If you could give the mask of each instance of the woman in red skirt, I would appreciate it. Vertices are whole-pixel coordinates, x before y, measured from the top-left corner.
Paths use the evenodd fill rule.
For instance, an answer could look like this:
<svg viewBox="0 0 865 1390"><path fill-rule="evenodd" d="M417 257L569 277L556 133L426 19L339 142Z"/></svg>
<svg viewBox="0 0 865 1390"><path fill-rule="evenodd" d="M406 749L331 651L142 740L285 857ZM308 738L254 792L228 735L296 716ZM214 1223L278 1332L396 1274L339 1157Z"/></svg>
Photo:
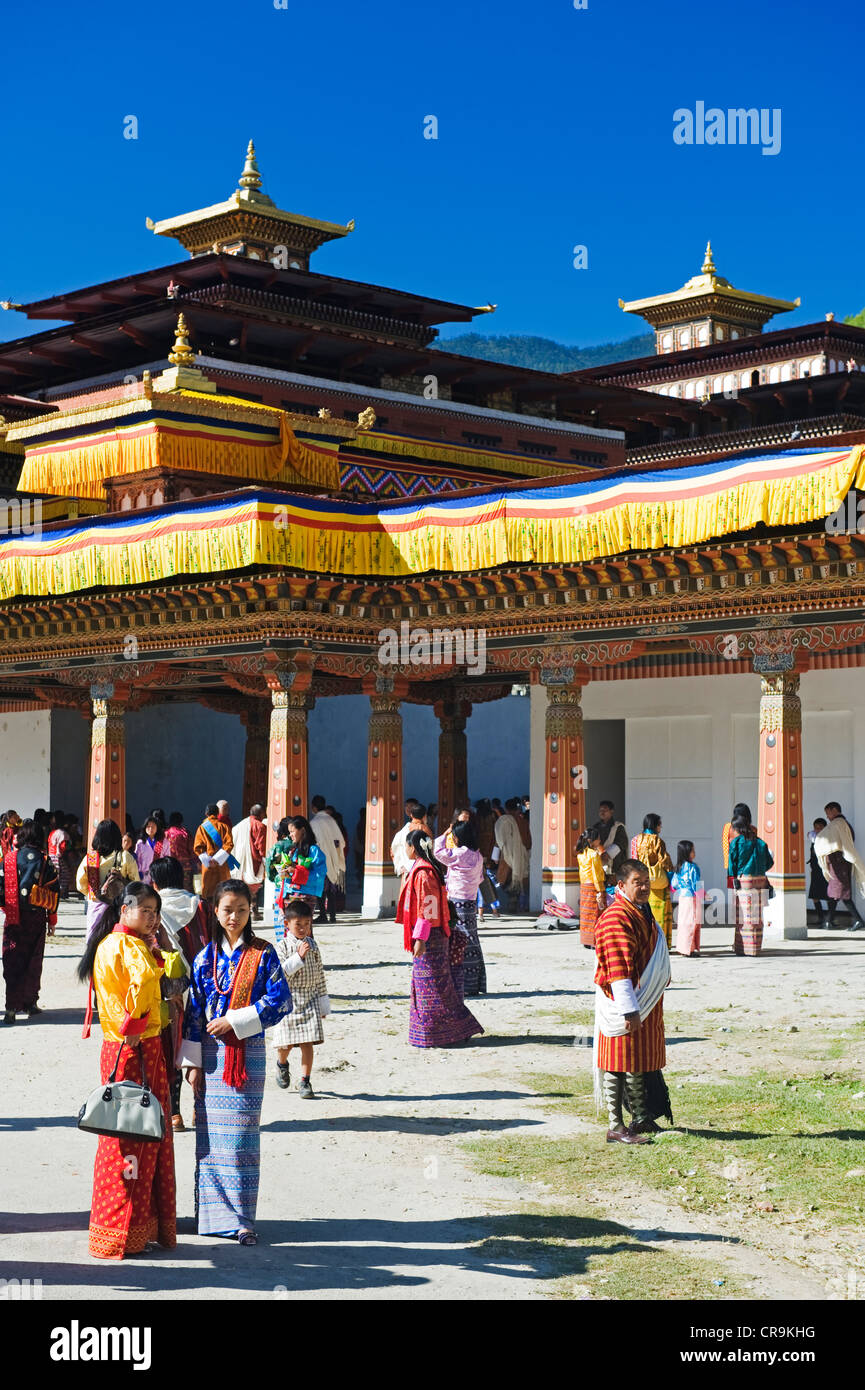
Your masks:
<svg viewBox="0 0 865 1390"><path fill-rule="evenodd" d="M155 1243L172 1250L176 1244L176 1194L170 1096L161 1040L160 982L163 972L162 956L150 943L158 929L160 906L159 895L148 884L128 884L120 901L120 919L115 926L107 913L91 938L79 966L79 977L93 982L104 1040L100 1060L100 1079L105 1083L118 1060L117 1079L142 1083L144 1066L148 1084L166 1116L165 1136L160 1143L101 1136L98 1141L89 1232L89 1251L95 1257L116 1259L147 1252ZM84 1036L89 1036L92 1009L89 1004Z"/></svg>

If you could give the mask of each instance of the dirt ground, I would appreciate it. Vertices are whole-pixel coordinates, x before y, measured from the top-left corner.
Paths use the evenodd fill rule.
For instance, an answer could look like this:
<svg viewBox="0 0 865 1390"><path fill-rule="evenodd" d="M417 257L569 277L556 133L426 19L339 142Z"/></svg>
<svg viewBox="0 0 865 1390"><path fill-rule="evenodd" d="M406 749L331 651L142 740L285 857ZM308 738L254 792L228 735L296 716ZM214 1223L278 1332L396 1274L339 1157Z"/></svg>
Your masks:
<svg viewBox="0 0 865 1390"><path fill-rule="evenodd" d="M596 1130L598 1165L592 1196L598 1218L618 1221L651 1246L714 1261L721 1277L735 1277L752 1298L830 1298L831 1252L822 1250L820 1229L780 1231L773 1250L744 1239L735 1214L703 1219L640 1183L638 1162L628 1183L604 1181L604 1126L557 1111L531 1087L533 1075L579 1075L589 1091L591 1051L573 1041L590 1033L592 953L581 948L576 933L536 930L528 918L490 922L482 931L490 994L469 1002L487 1032L466 1049L418 1051L407 1042L409 964L394 923L363 923L353 917L318 931L334 1009L313 1072L315 1102L278 1089L270 1066L262 1118L262 1173L255 1249L193 1234L194 1132L176 1136L179 1242L175 1252L116 1263L89 1258L86 1234L95 1139L76 1129L77 1108L98 1078L99 1033L81 1040L84 993L72 974L83 943L83 906L62 905L58 936L48 944L40 1018L0 1028L0 1066L3 1078L3 1210L0 1214L0 1272L3 1278L41 1278L44 1298L224 1298L226 1288L243 1298L280 1298L307 1291L325 1299L372 1298L534 1299L559 1292L562 1263L539 1242L507 1246L522 1214L562 1205L541 1183L479 1173L465 1141L517 1132L560 1138ZM814 931L809 942L773 943L754 961L731 956L727 928L709 928L700 960L674 959L674 980L665 1004L671 1068L716 1080L750 1071L768 1048L781 1055L797 1019L830 1020L837 1033L862 1021L864 937ZM723 1008L746 1013L748 1045L728 1046ZM191 1124L191 1092L184 1085L182 1109Z"/></svg>

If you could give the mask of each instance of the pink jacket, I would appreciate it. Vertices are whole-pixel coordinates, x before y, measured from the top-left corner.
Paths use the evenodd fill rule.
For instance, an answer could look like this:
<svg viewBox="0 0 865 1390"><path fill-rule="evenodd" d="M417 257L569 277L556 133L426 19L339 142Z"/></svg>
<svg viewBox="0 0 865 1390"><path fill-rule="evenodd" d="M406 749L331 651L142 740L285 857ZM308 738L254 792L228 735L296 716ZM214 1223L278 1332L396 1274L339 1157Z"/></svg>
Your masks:
<svg viewBox="0 0 865 1390"><path fill-rule="evenodd" d="M469 900L474 902L484 873L484 860L481 852L464 847L446 848L446 842L448 831L435 841L433 853L442 864L447 864L446 885L448 896L451 901Z"/></svg>

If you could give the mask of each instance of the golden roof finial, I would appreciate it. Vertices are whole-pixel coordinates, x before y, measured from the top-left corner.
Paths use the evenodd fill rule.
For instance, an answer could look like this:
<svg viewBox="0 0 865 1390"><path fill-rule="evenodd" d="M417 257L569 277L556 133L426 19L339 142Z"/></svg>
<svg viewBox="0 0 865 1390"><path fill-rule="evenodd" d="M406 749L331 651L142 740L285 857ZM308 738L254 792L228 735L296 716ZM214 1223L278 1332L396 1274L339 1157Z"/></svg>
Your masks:
<svg viewBox="0 0 865 1390"><path fill-rule="evenodd" d="M175 334L175 340L172 350L168 355L169 362L178 367L193 367L196 360L196 355L189 343L188 335L189 331L182 311L178 317Z"/></svg>
<svg viewBox="0 0 865 1390"><path fill-rule="evenodd" d="M707 240L707 243L704 260L701 269L701 273L706 274L716 274L716 267L713 260L713 256L711 242Z"/></svg>
<svg viewBox="0 0 865 1390"><path fill-rule="evenodd" d="M239 187L251 191L257 191L261 189L262 179L257 164L254 144L251 139L248 144L245 164L239 180Z"/></svg>

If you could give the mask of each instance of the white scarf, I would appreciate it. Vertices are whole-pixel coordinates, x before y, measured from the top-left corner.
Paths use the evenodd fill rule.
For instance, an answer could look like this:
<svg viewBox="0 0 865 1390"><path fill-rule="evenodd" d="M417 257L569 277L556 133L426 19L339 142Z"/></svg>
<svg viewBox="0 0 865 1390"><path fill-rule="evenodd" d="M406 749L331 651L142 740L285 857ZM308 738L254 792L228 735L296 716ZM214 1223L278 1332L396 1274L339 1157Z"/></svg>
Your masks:
<svg viewBox="0 0 865 1390"><path fill-rule="evenodd" d="M837 816L826 825L815 838L814 849L824 876L828 879L832 870L827 857L833 853L840 852L845 860L851 864L861 894L865 889L865 864L855 847L852 831L844 816Z"/></svg>
<svg viewBox="0 0 865 1390"><path fill-rule="evenodd" d="M521 836L515 817L510 813L506 813L497 820L495 827L495 839L507 864L510 866L514 880L518 882L525 880L529 872L529 855Z"/></svg>
<svg viewBox="0 0 865 1390"><path fill-rule="evenodd" d="M669 952L664 934L656 928L656 943L651 957L636 988L636 996L641 1023L645 1021L660 1001L671 979ZM614 1001L606 996L597 983L595 989L595 1012L593 1058L594 1097L597 1111L601 1111L603 1098L599 1065L599 1036L601 1032L608 1037L622 1037L628 1030L623 1014Z"/></svg>
<svg viewBox="0 0 865 1390"><path fill-rule="evenodd" d="M239 872L242 879L251 887L261 884L264 880L265 872L264 860L262 861L257 872L254 870L251 840L251 817L247 817L234 826L232 832L234 847L233 852L239 863Z"/></svg>
<svg viewBox="0 0 865 1390"><path fill-rule="evenodd" d="M625 828L622 822L614 821L611 824L609 833L606 840L603 845L603 849L607 854L612 866L615 859L621 852L620 846L614 844L616 833L619 828Z"/></svg>
<svg viewBox="0 0 865 1390"><path fill-rule="evenodd" d="M180 940L180 934L189 924L197 912L200 900L197 896L182 889L164 888L159 890L161 901L160 918L171 943L171 948L180 954L187 972L190 973L190 964L186 959Z"/></svg>
<svg viewBox="0 0 865 1390"><path fill-rule="evenodd" d="M327 877L331 884L340 887L344 886L345 878L345 866L344 847L342 843L342 834L338 825L329 814L322 810L316 813L310 820L318 844L325 856Z"/></svg>

